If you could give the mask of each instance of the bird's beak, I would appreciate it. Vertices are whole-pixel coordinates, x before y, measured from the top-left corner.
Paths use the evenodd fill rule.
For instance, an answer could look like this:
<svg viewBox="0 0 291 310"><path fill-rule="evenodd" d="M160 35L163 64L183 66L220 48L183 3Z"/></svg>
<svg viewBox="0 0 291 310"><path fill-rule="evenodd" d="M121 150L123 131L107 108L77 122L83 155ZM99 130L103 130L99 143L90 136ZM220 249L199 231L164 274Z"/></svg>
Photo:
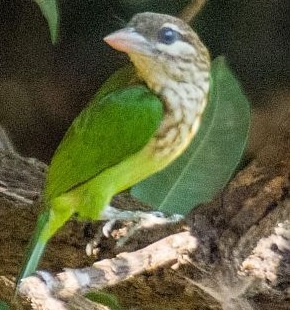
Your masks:
<svg viewBox="0 0 291 310"><path fill-rule="evenodd" d="M119 30L109 35L104 38L104 41L113 48L119 51L124 52L128 54L136 54L151 55L151 48L149 42L141 35L137 33L134 29L135 28L125 28L120 30Z"/></svg>

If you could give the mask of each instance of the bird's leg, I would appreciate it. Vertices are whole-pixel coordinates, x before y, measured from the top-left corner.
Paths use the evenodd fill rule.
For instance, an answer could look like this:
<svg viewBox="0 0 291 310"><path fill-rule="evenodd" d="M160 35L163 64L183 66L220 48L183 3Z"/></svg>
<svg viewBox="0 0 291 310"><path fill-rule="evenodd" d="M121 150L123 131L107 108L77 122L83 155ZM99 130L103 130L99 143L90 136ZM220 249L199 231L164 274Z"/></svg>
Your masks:
<svg viewBox="0 0 291 310"><path fill-rule="evenodd" d="M125 236L119 237L117 244L118 247L123 246L134 234L137 230L144 229L149 229L156 225L167 225L172 223L176 223L183 220L183 216L178 214L174 214L170 216L167 216L163 213L159 211L150 211L146 212L142 211L134 211L124 210L109 206L107 206L102 213L101 218L103 220L108 220L103 227L102 230L103 235L108 238L111 234L113 230L114 226L117 221L129 221L133 223L128 229ZM100 235L98 232L95 236L94 240L87 244L86 249L87 256L93 254L100 241Z"/></svg>
<svg viewBox="0 0 291 310"><path fill-rule="evenodd" d="M139 211L135 211L137 212L132 212L134 217L132 219L135 224L134 225L130 227L125 236L119 238L117 242L117 246L120 247L124 245L138 230L145 229L149 229L154 227L155 226L163 226L175 223L177 223L183 220L185 218L181 215L177 214L172 214L171 216L167 216L163 213L158 211L147 212Z"/></svg>

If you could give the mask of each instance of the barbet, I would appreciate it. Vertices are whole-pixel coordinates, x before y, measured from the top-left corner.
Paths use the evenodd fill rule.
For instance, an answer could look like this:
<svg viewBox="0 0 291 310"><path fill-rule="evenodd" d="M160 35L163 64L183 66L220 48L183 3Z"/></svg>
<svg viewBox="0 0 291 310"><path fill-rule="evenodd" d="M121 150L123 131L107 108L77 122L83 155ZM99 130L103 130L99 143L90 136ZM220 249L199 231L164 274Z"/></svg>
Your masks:
<svg viewBox="0 0 291 310"><path fill-rule="evenodd" d="M82 220L98 220L103 209L107 206L114 195L130 187L165 167L182 153L189 144L199 127L208 96L210 75L210 61L208 52L195 32L189 26L179 19L168 15L149 13L142 13L134 16L126 27L107 36L104 40L112 47L119 51L127 53L133 64L133 69L128 68L118 72L104 84L93 99L74 121L62 140L53 157L47 173L43 202L44 209L38 218L36 230L31 241L27 259L18 280L28 276L35 271L48 241L73 215Z"/></svg>

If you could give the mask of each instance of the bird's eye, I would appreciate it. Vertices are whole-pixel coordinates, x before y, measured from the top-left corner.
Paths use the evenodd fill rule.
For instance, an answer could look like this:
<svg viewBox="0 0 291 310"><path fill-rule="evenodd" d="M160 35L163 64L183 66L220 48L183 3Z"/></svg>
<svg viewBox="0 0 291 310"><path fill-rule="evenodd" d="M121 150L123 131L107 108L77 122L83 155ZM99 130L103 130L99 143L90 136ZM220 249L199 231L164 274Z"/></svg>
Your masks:
<svg viewBox="0 0 291 310"><path fill-rule="evenodd" d="M175 42L179 37L179 33L171 28L169 27L164 27L160 29L158 33L158 41L161 43L169 45Z"/></svg>

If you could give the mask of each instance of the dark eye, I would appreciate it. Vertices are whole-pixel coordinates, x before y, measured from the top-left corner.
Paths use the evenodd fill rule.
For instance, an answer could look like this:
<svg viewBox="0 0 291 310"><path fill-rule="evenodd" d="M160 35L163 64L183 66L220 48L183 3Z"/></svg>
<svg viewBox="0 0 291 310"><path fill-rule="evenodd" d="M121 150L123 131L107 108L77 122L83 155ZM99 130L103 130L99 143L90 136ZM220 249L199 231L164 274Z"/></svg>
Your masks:
<svg viewBox="0 0 291 310"><path fill-rule="evenodd" d="M179 33L171 28L167 27L164 27L160 29L158 33L158 41L161 43L169 45L175 42L179 37Z"/></svg>

